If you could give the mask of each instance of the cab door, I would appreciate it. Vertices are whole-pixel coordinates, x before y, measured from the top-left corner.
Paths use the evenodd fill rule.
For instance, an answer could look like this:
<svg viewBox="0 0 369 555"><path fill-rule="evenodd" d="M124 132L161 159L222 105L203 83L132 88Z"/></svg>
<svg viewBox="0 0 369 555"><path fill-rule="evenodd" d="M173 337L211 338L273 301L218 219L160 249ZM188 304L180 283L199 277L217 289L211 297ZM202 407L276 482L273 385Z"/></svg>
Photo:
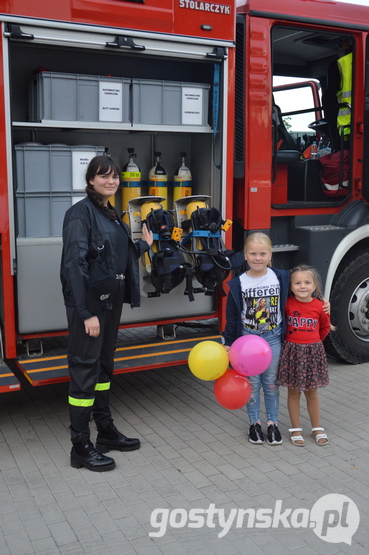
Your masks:
<svg viewBox="0 0 369 555"><path fill-rule="evenodd" d="M365 80L364 109L364 144L363 167L363 173L362 194L365 201L369 204L369 35L366 41Z"/></svg>

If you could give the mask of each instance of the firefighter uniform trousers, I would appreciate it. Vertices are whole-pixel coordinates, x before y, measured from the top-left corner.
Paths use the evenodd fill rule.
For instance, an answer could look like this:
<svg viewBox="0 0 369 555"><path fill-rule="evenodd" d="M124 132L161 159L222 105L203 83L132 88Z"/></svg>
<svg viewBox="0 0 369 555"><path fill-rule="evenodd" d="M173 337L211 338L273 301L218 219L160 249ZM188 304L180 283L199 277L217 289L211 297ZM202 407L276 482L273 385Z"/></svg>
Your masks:
<svg viewBox="0 0 369 555"><path fill-rule="evenodd" d="M86 438L90 437L89 422L93 416L98 428L106 426L112 419L109 405L110 395L110 384L114 367L114 353L123 303L125 286L124 281L119 281L119 287L114 297L112 310L102 310L99 316L100 328L100 334L96 339L86 334L83 321L79 317L75 307L67 307L67 315L69 332L68 345L68 361L70 377L69 394L68 398L70 410L71 436L72 440L81 435Z"/></svg>

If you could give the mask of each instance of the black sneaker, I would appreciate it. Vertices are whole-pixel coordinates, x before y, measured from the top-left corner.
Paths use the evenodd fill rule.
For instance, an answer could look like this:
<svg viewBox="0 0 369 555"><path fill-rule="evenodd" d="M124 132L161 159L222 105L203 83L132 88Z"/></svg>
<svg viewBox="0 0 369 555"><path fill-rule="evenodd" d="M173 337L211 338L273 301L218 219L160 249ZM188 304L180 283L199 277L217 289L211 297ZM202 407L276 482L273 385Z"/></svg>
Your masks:
<svg viewBox="0 0 369 555"><path fill-rule="evenodd" d="M279 430L276 424L273 423L268 426L267 433L267 441L269 445L277 445L282 444L283 440Z"/></svg>
<svg viewBox="0 0 369 555"><path fill-rule="evenodd" d="M249 426L249 442L256 444L262 444L266 441L265 440L263 432L259 423L256 423Z"/></svg>

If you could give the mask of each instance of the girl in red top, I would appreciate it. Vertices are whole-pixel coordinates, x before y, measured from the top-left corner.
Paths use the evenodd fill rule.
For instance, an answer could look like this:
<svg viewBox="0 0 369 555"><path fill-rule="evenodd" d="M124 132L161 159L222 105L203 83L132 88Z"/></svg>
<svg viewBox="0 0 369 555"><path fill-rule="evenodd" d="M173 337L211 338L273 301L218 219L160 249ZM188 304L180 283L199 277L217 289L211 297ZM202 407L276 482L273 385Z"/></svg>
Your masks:
<svg viewBox="0 0 369 555"><path fill-rule="evenodd" d="M303 446L305 442L301 434L302 429L300 425L300 398L302 390L305 395L313 433L316 443L320 446L329 445L329 439L320 426L320 407L318 393L318 388L329 384L328 365L324 347L322 342L331 329L329 314L324 313L319 274L310 266L301 265L290 271L290 288L292 295L287 300L285 309L287 321L287 330L281 353L278 378L279 385L288 386L288 409L292 426L290 430L292 443L297 446Z"/></svg>

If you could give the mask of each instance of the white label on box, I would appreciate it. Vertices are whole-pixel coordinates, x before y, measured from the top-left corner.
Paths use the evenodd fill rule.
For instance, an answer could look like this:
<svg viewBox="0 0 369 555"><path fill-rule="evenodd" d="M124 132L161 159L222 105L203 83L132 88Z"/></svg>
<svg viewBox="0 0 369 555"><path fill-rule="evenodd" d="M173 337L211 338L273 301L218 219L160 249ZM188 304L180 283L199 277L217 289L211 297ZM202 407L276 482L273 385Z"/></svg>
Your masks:
<svg viewBox="0 0 369 555"><path fill-rule="evenodd" d="M99 121L122 122L123 118L122 114L123 96L123 84L121 83L99 81Z"/></svg>
<svg viewBox="0 0 369 555"><path fill-rule="evenodd" d="M199 88L183 87L182 92L182 125L202 125L203 119L203 90Z"/></svg>
<svg viewBox="0 0 369 555"><path fill-rule="evenodd" d="M86 197L83 196L73 196L72 202L72 206L73 205L82 200Z"/></svg>
<svg viewBox="0 0 369 555"><path fill-rule="evenodd" d="M96 152L80 151L72 151L72 172L73 190L78 190L85 189L87 183L85 179L86 172L89 162L96 156Z"/></svg>

